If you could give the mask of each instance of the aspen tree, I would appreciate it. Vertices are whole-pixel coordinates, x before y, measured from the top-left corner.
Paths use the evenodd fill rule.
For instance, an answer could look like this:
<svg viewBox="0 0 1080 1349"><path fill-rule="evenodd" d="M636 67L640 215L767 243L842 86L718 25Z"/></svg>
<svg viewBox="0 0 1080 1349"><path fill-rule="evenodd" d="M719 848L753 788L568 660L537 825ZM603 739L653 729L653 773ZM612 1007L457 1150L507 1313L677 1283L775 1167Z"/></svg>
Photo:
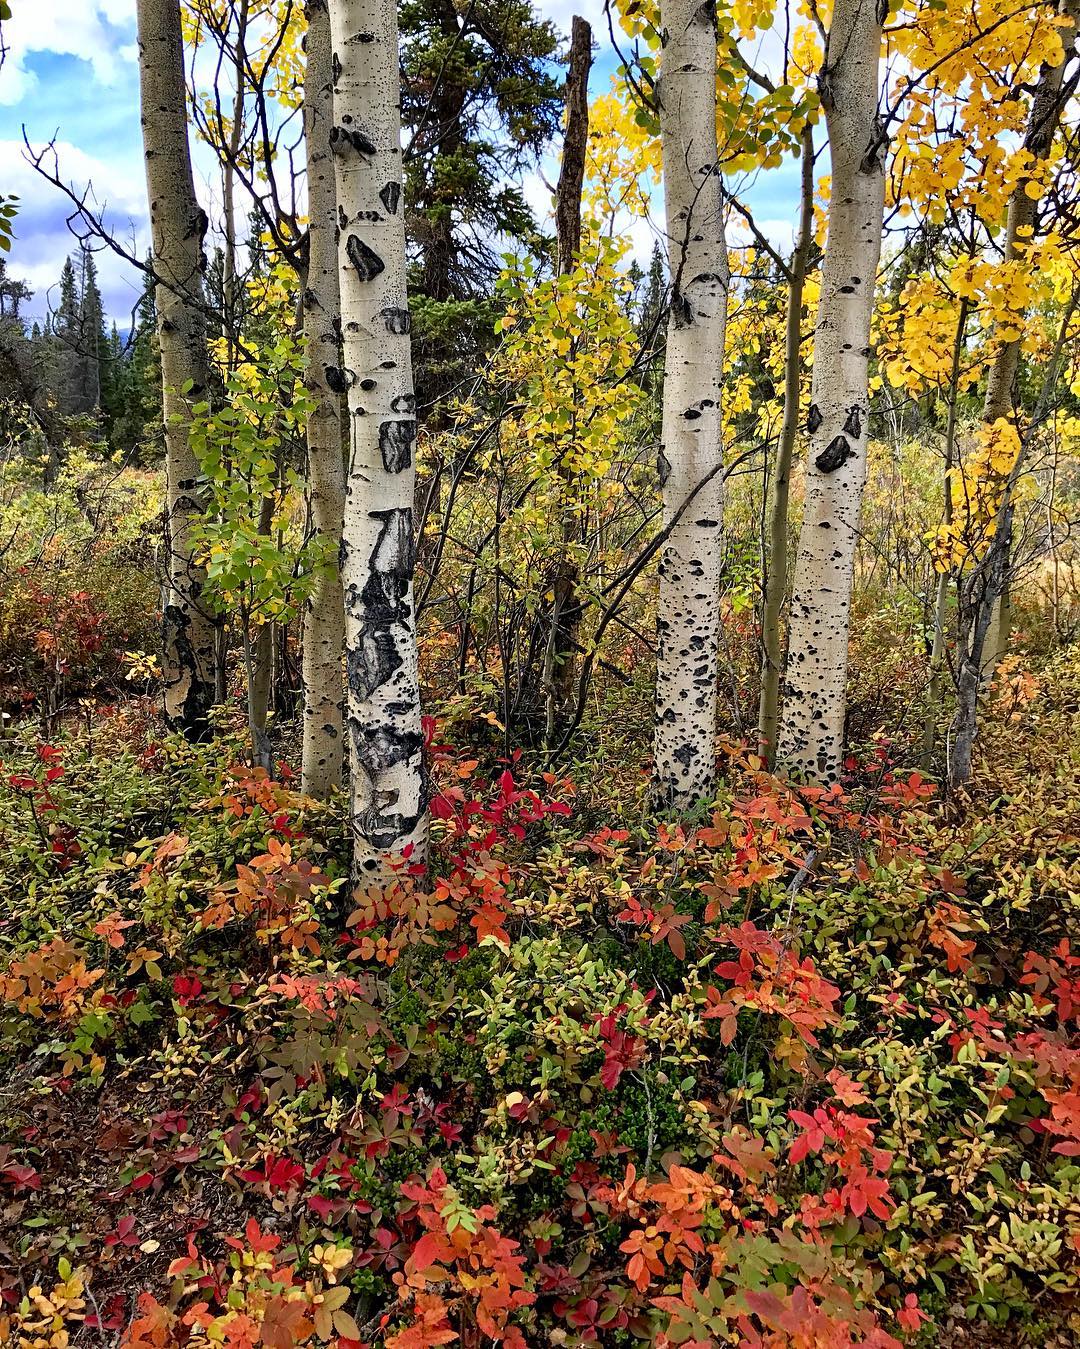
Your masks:
<svg viewBox="0 0 1080 1349"><path fill-rule="evenodd" d="M782 614L788 579L788 514L790 479L798 431L802 354L802 312L806 278L813 241L814 171L813 129L807 127L802 138L800 208L798 233L787 276L788 288L785 336L783 417L775 464L770 505L762 625L762 662L758 728L759 750L770 768L775 762L780 714L780 692L783 641Z"/></svg>
<svg viewBox="0 0 1080 1349"><path fill-rule="evenodd" d="M658 458L665 527L671 529L660 556L655 746L655 791L662 802L683 809L710 795L714 786L723 494L720 396L729 279L716 139L717 22L713 7L690 0L664 0L661 16L663 46L657 83L671 296L662 411L662 442Z"/></svg>
<svg viewBox="0 0 1080 1349"><path fill-rule="evenodd" d="M329 135L333 124L333 79L329 17L326 0L308 0L304 122L307 151L308 247L303 317L307 359L306 386L313 403L306 427L309 497L314 528L323 545L324 565L305 611L302 660L303 700L302 790L320 799L342 783L344 686L343 682L344 614L339 558L345 498L345 479L341 437L340 313L336 231L336 193Z"/></svg>
<svg viewBox="0 0 1080 1349"><path fill-rule="evenodd" d="M1009 642L1009 592L1013 504L1011 482L1001 505L995 535L983 563L958 578L958 637L960 649L957 679L957 706L952 728L948 773L950 787L957 788L970 778L980 690L991 677ZM1072 25L1063 30L1061 61L1042 65L1031 99L1023 148L1027 152L1029 168L1009 198L1002 255L1003 266L1017 263L1029 246L1036 223L1038 189L1032 194L1027 190L1051 152L1066 103L1075 89L1076 79L1065 80L1066 68L1075 52L1080 0L1062 0L1059 12ZM1023 335L999 343L989 367L981 418L986 427L1013 416L1014 389L1023 340Z"/></svg>
<svg viewBox="0 0 1080 1349"><path fill-rule="evenodd" d="M884 8L863 0L838 0L833 11L819 83L830 145L831 181L827 237L816 322L804 515L795 572L778 758L784 766L820 780L835 778L840 768L845 715L850 601L868 441L868 365L870 330L883 224L886 137L878 115L880 53Z"/></svg>
<svg viewBox="0 0 1080 1349"><path fill-rule="evenodd" d="M186 91L179 0L137 0L141 117L150 218L158 334L162 374L166 468L165 545L167 570L163 608L163 675L165 711L168 722L192 739L204 738L209 732L208 713L214 701L215 627L201 601L205 573L193 558L190 534L202 511L198 482L198 466L188 437L193 407L207 397L208 361L202 270L207 219L195 196L187 126Z"/></svg>
<svg viewBox="0 0 1080 1349"><path fill-rule="evenodd" d="M397 12L393 0L330 0L335 123L330 134L336 169L344 381L348 389L349 459L341 554L346 628L347 733L351 773L351 809L357 875L380 876L385 856L409 850L415 862L425 855L427 821L413 583L416 419L406 287Z"/></svg>

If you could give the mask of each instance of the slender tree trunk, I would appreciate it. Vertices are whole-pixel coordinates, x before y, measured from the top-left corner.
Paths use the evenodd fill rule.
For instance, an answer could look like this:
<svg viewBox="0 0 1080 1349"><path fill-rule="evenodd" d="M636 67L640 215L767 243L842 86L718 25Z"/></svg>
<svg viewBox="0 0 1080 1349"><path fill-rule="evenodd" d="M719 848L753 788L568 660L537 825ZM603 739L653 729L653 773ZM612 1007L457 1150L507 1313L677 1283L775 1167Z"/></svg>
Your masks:
<svg viewBox="0 0 1080 1349"><path fill-rule="evenodd" d="M986 551L969 572L959 574L957 587L958 641L957 708L951 728L952 746L948 768L948 784L951 791L963 786L970 779L980 691L983 683L983 655L992 624L994 605L1009 585L1016 487L1023 471L1026 457L1034 437L1048 414L1072 320L1080 299L1080 285L1074 289L1064 313L1031 421L1004 489L995 528Z"/></svg>
<svg viewBox="0 0 1080 1349"><path fill-rule="evenodd" d="M570 53L565 93L566 123L561 166L556 191L557 269L559 275L567 275L573 271L581 244L581 208L589 129L588 84L592 61L592 30L588 22L576 14L572 20Z"/></svg>
<svg viewBox="0 0 1080 1349"><path fill-rule="evenodd" d="M304 298L304 331L308 365L304 384L314 404L306 424L310 502L314 528L326 561L306 609L303 636L302 676L304 693L302 771L302 790L320 799L342 784L344 687L343 681L344 613L339 557L345 495L340 412L340 310L336 236L336 193L329 135L333 124L333 80L329 18L325 0L308 0L307 63L304 104L309 212L307 281Z"/></svg>
<svg viewBox="0 0 1080 1349"><path fill-rule="evenodd" d="M342 547L342 569L346 625L347 723L351 772L351 819L356 842L355 867L358 876L385 876L383 857L409 849L415 862L426 852L427 817L413 585L416 419L406 287L397 13L393 0L331 0L335 124L330 135L336 169L339 230L339 260L345 379L348 387L350 452Z"/></svg>
<svg viewBox="0 0 1080 1349"><path fill-rule="evenodd" d="M978 710L978 693L992 678L998 659L1008 645L1010 604L1007 599L1002 613L1002 596L1007 590L1012 567L1011 550L1012 499L1009 485L1000 510L1001 517L991 549L993 565L977 567L958 580L958 611L963 618L958 631L959 662L957 710L952 729L953 746L949 766L949 782L952 789L961 786L970 776ZM1024 145L1036 167L1050 155L1066 104L1075 87L1075 78L1065 85L1064 74L1075 48L1080 0L1061 0L1060 11L1074 26L1062 32L1063 58L1056 66L1043 66L1033 93ZM989 424L1013 414L1015 385L1023 337L1001 343L990 363L982 413L983 422ZM1036 202L1026 194L1027 178L1019 180L1008 205L1002 261L1013 262L1029 247L1036 218Z"/></svg>
<svg viewBox="0 0 1080 1349"><path fill-rule="evenodd" d="M1077 18L1080 14L1080 0L1062 0L1058 11L1075 26L1062 31L1063 59L1057 66L1043 66L1033 93L1024 142L1033 170L1043 163L1050 154L1065 106L1075 87L1075 79L1064 85L1064 74L1075 47ZM1023 339L1019 337L999 345L989 368L982 415L983 421L991 423L1012 413L1014 388ZM1038 205L1025 191L1030 179L1025 176L1017 185L1009 201L1002 261L1011 263L1030 246Z"/></svg>
<svg viewBox="0 0 1080 1349"><path fill-rule="evenodd" d="M808 127L802 135L802 153L799 230L790 266L786 322L784 410L773 480L768 535L762 630L763 651L758 729L759 751L770 769L775 763L779 720L779 704L783 651L782 613L788 582L788 515L790 478L798 430L802 362L801 351L803 295L809 257L813 242L814 171L813 131Z"/></svg>
<svg viewBox="0 0 1080 1349"><path fill-rule="evenodd" d="M829 135L832 175L828 231L816 325L805 505L795 576L778 758L785 766L822 781L839 774L845 717L850 604L868 438L868 363L871 321L882 232L886 140L878 116L881 9L865 0L836 0L819 82Z"/></svg>
<svg viewBox="0 0 1080 1349"><path fill-rule="evenodd" d="M238 28L234 56L235 89L232 116L223 168L224 249L223 294L228 371L232 371L236 362L241 310L237 268L237 243L235 219L235 171L243 136L245 83L246 79L246 43L249 18L249 0L240 0L237 17Z"/></svg>
<svg viewBox="0 0 1080 1349"><path fill-rule="evenodd" d="M272 677L274 624L267 622L257 626L253 639L250 630L250 625L246 625L243 635L245 669L248 698L248 725L253 765L270 771L272 763L272 751L267 729Z"/></svg>
<svg viewBox="0 0 1080 1349"><path fill-rule="evenodd" d="M945 658L945 635L949 581L949 570L944 570L937 575L935 588L934 625L930 663L930 673L923 739L923 766L928 772L932 765L938 721L942 698L942 675ZM944 523L948 526L952 521L951 475L955 460L960 368L968 321L969 303L967 299L961 299L951 361L949 396L945 442L945 458L943 478L943 501Z"/></svg>
<svg viewBox="0 0 1080 1349"><path fill-rule="evenodd" d="M267 730L274 674L274 622L265 621L257 625L252 622L251 613L248 609L242 616L243 653L247 696L249 734L253 765L270 771L272 764L271 746ZM259 535L270 536L273 520L274 498L266 496L261 503L258 529Z"/></svg>
<svg viewBox="0 0 1080 1349"><path fill-rule="evenodd" d="M581 244L581 210L589 126L588 83L592 60L592 29L584 19L575 15L572 20L571 43L566 93L566 127L561 168L556 193L557 267L559 276L569 275L574 269ZM579 567L573 551L580 534L579 516L571 507L576 484L565 465L561 467L563 495L561 529L564 554L558 561L554 580L551 619L545 658L544 683L546 698L546 741L552 744L558 711L569 703L574 688L574 651L580 612L577 601Z"/></svg>
<svg viewBox="0 0 1080 1349"><path fill-rule="evenodd" d="M663 547L659 569L657 684L654 750L656 795L663 803L683 810L711 795L715 784L715 748L723 504L721 400L725 326L729 280L715 124L717 47L714 10L693 0L666 0L662 7L663 51L656 89L659 107L671 295L662 414L662 443L658 458L665 527L692 497Z"/></svg>
<svg viewBox="0 0 1080 1349"><path fill-rule="evenodd" d="M208 366L202 278L202 244L208 222L195 197L187 128L186 96L179 0L137 0L142 124L156 289L155 296L162 375L167 487L165 517L167 576L163 612L163 670L165 711L168 722L194 740L209 734L208 714L214 699L214 625L201 603L204 573L192 557L191 528L203 511L198 489L198 466L190 446L189 431L192 406L206 397Z"/></svg>

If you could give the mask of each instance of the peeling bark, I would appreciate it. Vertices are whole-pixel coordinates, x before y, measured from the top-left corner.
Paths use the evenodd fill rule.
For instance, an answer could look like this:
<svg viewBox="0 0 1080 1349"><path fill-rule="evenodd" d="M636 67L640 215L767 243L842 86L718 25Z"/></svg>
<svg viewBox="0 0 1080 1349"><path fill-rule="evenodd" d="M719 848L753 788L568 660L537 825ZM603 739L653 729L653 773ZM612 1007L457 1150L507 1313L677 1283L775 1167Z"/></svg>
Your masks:
<svg viewBox="0 0 1080 1349"><path fill-rule="evenodd" d="M205 399L208 374L206 327L203 307L203 242L208 222L195 197L187 125L186 91L179 0L137 0L141 119L150 217L158 333L162 373L164 435L166 451L166 499L164 527L167 572L163 605L163 675L165 715L169 724L196 741L210 735L209 712L215 697L215 625L200 601L206 575L192 557L191 528L204 511L198 484L198 466L190 444L189 429L193 405Z"/></svg>
<svg viewBox="0 0 1080 1349"><path fill-rule="evenodd" d="M674 526L660 556L656 718L654 745L656 794L661 802L682 810L711 795L714 787L723 493L720 401L729 279L715 128L716 46L715 10L690 0L666 0L662 7L662 58L656 91L659 104L668 252L672 290L663 397L661 462L664 523L666 527L693 494L690 507Z"/></svg>
<svg viewBox="0 0 1080 1349"><path fill-rule="evenodd" d="M309 213L307 273L304 297L304 334L308 364L304 384L313 404L306 426L309 497L314 528L328 558L326 570L320 575L304 614L302 676L304 693L302 764L302 789L308 795L324 799L342 781L344 697L343 658L345 640L343 594L339 562L345 495L340 396L346 386L340 367L340 311L335 220L336 194L329 135L333 124L333 83L329 16L325 0L308 0L304 107Z"/></svg>
<svg viewBox="0 0 1080 1349"><path fill-rule="evenodd" d="M831 780L839 774L844 733L850 604L861 502L866 475L869 339L882 232L886 139L878 118L879 72L882 23L880 11L858 0L839 0L835 5L819 84L828 127L831 161L831 198L815 335L805 507L795 574L778 759L786 767L818 780Z"/></svg>
<svg viewBox="0 0 1080 1349"><path fill-rule="evenodd" d="M413 861L424 860L427 820L413 586L414 554L412 515L415 480L415 409L407 301L404 220L400 209L402 172L397 12L390 0L330 0L334 81L334 125L332 132L340 231L338 256L343 340L343 375L348 391L350 449L341 555L346 631L347 734L351 772L351 815L355 844L354 871L359 880L386 879L388 855L410 850Z"/></svg>

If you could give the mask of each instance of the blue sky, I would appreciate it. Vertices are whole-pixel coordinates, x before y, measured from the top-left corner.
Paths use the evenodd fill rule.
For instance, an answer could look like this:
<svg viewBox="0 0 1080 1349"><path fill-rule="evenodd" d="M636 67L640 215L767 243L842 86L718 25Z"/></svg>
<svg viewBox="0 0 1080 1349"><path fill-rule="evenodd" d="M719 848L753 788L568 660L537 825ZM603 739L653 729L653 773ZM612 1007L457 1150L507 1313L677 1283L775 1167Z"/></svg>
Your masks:
<svg viewBox="0 0 1080 1349"><path fill-rule="evenodd" d="M36 174L23 158L22 126L36 147L56 137L60 175L82 191L90 182L116 236L143 253L147 243L145 188L142 174L135 39L134 0L26 0L13 6L14 18L5 26L9 52L0 76L0 186L21 198L9 268L33 287L35 294L27 312L45 314L65 256L76 246L65 222L70 209L60 194ZM98 259L108 314L124 324L139 293L138 276L120 260L101 254Z"/></svg>
<svg viewBox="0 0 1080 1349"><path fill-rule="evenodd" d="M140 256L147 250L148 236L139 121L135 31L135 0L16 0L13 19L4 28L10 52L0 73L0 191L18 193L21 203L9 268L36 291L28 313L45 315L65 257L76 245L65 223L71 206L23 160L22 126L36 147L56 137L60 176L81 191L89 184L116 237ZM789 168L763 176L748 194L764 230L786 249L794 228L797 172ZM568 33L571 13L581 13L592 22L598 46L591 88L594 94L604 90L615 67L601 0L547 0L538 7ZM107 314L125 328L140 291L140 275L106 250L97 256ZM204 155L196 155L198 188L213 220L212 166ZM551 201L539 175L526 182L526 193L535 210L545 213ZM655 224L643 223L633 230L635 251L645 259L657 234ZM544 165L545 177L554 181L555 162Z"/></svg>

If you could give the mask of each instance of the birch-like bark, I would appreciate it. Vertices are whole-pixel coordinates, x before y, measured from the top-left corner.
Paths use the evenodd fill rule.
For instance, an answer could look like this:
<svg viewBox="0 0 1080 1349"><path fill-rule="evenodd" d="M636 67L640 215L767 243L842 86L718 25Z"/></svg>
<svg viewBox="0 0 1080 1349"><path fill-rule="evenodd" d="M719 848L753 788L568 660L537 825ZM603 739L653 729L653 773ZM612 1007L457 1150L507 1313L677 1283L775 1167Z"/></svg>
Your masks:
<svg viewBox="0 0 1080 1349"><path fill-rule="evenodd" d="M416 419L406 287L397 12L393 0L330 0L335 121L330 135L336 170L344 379L348 389L350 451L341 556L346 628L347 726L351 773L351 815L356 847L354 869L360 877L385 875L384 857L410 849L414 862L424 858L427 824L413 583L414 561L413 510L415 475Z"/></svg>
<svg viewBox="0 0 1080 1349"><path fill-rule="evenodd" d="M345 479L341 433L340 311L336 231L336 194L330 136L333 120L333 77L329 16L325 0L308 0L304 113L307 153L308 253L303 315L307 366L305 385L313 405L306 424L309 499L315 533L326 561L305 611L302 654L303 706L302 791L321 800L342 783L344 687L343 677L344 613L339 557L345 498Z"/></svg>
<svg viewBox="0 0 1080 1349"><path fill-rule="evenodd" d="M202 513L197 466L189 435L192 406L206 398L208 363L202 272L202 246L208 222L195 197L187 126L186 93L179 0L137 0L141 117L150 217L158 335L162 373L167 486L164 525L167 571L163 609L163 676L165 713L169 724L195 740L209 734L208 713L214 701L215 627L201 601L205 575L192 557L191 528Z"/></svg>
<svg viewBox="0 0 1080 1349"><path fill-rule="evenodd" d="M783 640L782 612L788 583L788 515L791 472L798 430L802 362L801 357L803 296L810 252L813 242L814 168L813 132L808 127L802 135L802 151L799 228L789 272L785 343L785 380L783 417L775 465L770 509L762 623L762 664L758 727L759 752L770 769L775 764L780 716L780 692Z"/></svg>
<svg viewBox="0 0 1080 1349"><path fill-rule="evenodd" d="M839 0L835 6L819 83L829 136L831 164L831 198L815 335L812 398L807 427L810 440L804 511L794 582L778 759L785 767L821 781L839 775L844 733L850 604L861 502L865 483L868 434L868 363L871 320L882 233L886 139L878 117L882 9L865 0Z"/></svg>
<svg viewBox="0 0 1080 1349"><path fill-rule="evenodd" d="M665 527L690 500L663 547L659 569L657 682L654 748L656 794L659 801L682 810L711 795L714 787L723 495L720 399L729 276L719 175L715 115L717 50L714 8L694 0L664 0L662 7L662 56L656 91L659 108L671 298L662 411L662 442L658 458Z"/></svg>

